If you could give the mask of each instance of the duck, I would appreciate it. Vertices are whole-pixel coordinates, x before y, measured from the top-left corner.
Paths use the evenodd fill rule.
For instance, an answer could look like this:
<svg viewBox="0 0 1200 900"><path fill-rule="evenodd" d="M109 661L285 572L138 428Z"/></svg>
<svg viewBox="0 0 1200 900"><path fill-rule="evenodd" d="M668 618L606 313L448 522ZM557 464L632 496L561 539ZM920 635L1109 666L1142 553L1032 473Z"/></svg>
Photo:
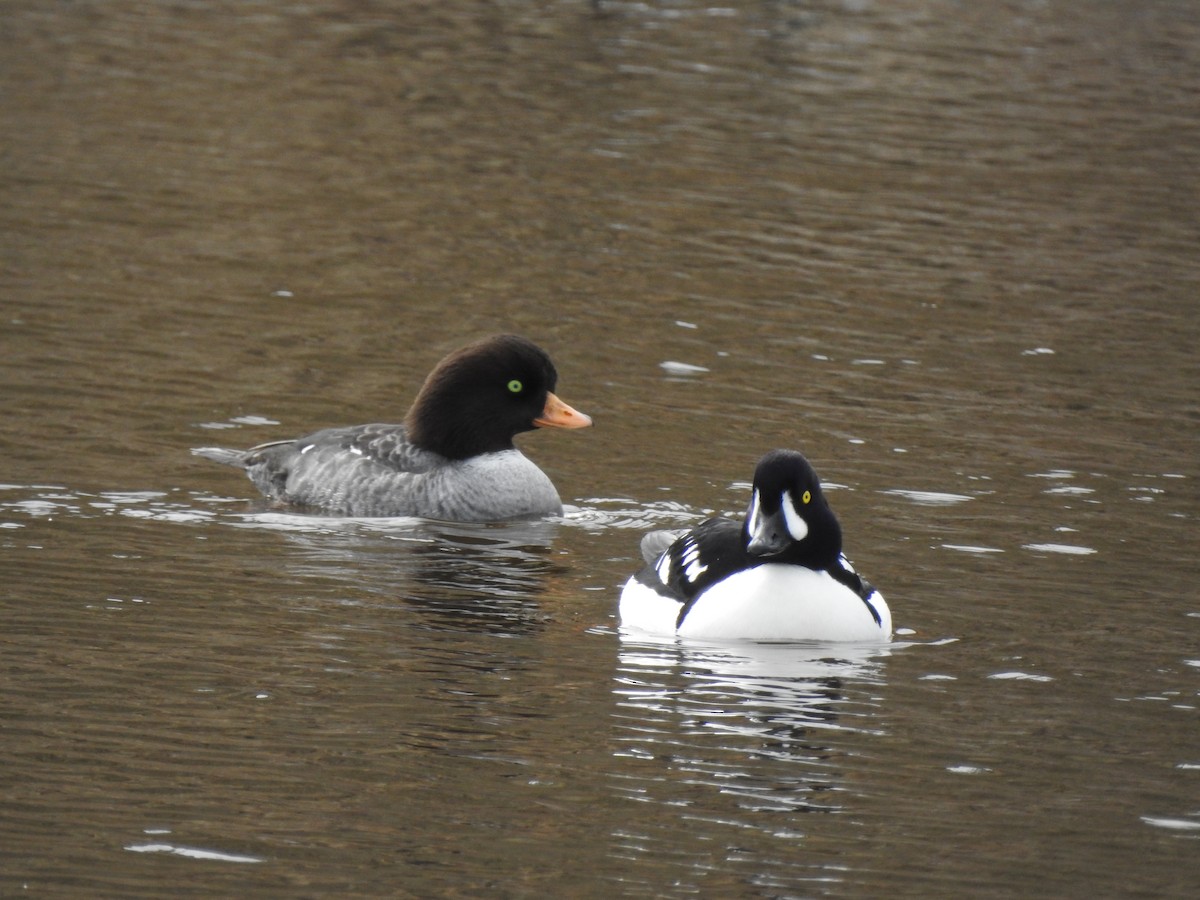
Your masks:
<svg viewBox="0 0 1200 900"><path fill-rule="evenodd" d="M293 439L273 441L242 450L213 447L192 448L192 454L243 469L257 488L277 505L303 512L350 517L414 517L473 523L560 516L563 511L561 499L549 477L513 444L516 434L541 428L576 429L590 426L593 420L556 396L557 372L548 354L533 342L516 334L496 334L468 344L447 355L430 372L401 423L328 428Z"/></svg>
<svg viewBox="0 0 1200 900"><path fill-rule="evenodd" d="M892 632L892 613L880 592L858 574L842 550L842 528L826 499L816 472L801 452L781 449L766 453L757 464L745 519L740 522L724 517L710 518L683 534L659 531L647 533L640 544L645 566L623 585L619 602L621 632L710 640L887 642Z"/></svg>

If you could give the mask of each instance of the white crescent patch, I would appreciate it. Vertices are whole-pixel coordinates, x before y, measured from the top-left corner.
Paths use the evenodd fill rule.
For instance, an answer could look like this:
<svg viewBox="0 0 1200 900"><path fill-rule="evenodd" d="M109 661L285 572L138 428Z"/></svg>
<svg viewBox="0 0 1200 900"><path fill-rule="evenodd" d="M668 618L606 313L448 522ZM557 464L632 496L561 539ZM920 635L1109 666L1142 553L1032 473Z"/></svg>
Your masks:
<svg viewBox="0 0 1200 900"><path fill-rule="evenodd" d="M801 542L808 534L809 530L807 522L799 513L794 504L790 493L786 491L781 495L781 507L789 533L795 542Z"/></svg>

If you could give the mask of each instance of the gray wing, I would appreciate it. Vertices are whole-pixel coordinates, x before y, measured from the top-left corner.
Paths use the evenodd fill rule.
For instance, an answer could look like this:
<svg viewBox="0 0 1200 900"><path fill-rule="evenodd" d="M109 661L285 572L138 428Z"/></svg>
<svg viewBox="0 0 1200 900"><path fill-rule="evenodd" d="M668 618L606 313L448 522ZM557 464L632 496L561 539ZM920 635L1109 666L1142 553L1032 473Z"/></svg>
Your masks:
<svg viewBox="0 0 1200 900"><path fill-rule="evenodd" d="M686 531L675 531L660 530L650 532L644 535L640 543L640 549L643 559L647 565L653 566L661 556Z"/></svg>
<svg viewBox="0 0 1200 900"><path fill-rule="evenodd" d="M243 468L257 487L268 497L291 502L323 504L326 494L357 490L362 483L378 480L381 468L392 475L418 474L430 471L440 458L409 443L403 425L373 424L323 430L295 439L267 442L243 451L209 447L192 449L193 454L221 463ZM320 491L309 486L321 484Z"/></svg>

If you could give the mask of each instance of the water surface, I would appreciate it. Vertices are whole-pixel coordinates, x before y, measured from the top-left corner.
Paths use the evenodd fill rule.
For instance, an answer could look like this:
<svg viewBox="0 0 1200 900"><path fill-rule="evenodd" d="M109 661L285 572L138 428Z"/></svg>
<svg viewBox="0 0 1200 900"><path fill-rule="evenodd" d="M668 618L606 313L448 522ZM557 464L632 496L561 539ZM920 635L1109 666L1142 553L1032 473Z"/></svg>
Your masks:
<svg viewBox="0 0 1200 900"><path fill-rule="evenodd" d="M1190 896L1200 874L1200 605L1196 559L1200 204L1200 14L1180 3L692 3L321 3L8 3L0 26L1 204L0 641L4 663L0 893L51 896ZM189 456L192 445L242 446L336 424L399 419L431 366L449 349L496 329L524 332L553 352L563 398L596 419L593 430L521 438L569 503L562 521L502 526L306 518L264 508L238 473ZM885 591L901 633L890 648L644 644L618 634L618 587L637 566L640 533L742 508L757 456L776 445L803 449L825 480L856 566Z"/></svg>

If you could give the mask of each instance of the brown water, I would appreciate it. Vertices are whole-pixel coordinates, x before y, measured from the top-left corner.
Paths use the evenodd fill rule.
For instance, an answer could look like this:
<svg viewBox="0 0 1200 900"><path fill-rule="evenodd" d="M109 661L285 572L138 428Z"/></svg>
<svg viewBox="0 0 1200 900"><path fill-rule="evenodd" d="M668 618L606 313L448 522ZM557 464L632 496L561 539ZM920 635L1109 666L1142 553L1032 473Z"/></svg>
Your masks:
<svg viewBox="0 0 1200 900"><path fill-rule="evenodd" d="M1192 896L1200 876L1200 599L1197 558L1200 301L1200 13L1193 3L693 2L396 3L112 2L0 5L0 403L0 660L0 896L681 896ZM433 362L468 339L502 328L533 336L557 358L561 396L597 420L591 431L523 438L570 505L565 521L499 528L309 519L264 511L237 473L188 456L196 444L244 445L328 425L399 418ZM721 648L639 644L617 635L614 608L642 532L741 508L756 457L774 445L804 449L828 483L856 565L885 590L902 634L876 657L802 646Z"/></svg>

